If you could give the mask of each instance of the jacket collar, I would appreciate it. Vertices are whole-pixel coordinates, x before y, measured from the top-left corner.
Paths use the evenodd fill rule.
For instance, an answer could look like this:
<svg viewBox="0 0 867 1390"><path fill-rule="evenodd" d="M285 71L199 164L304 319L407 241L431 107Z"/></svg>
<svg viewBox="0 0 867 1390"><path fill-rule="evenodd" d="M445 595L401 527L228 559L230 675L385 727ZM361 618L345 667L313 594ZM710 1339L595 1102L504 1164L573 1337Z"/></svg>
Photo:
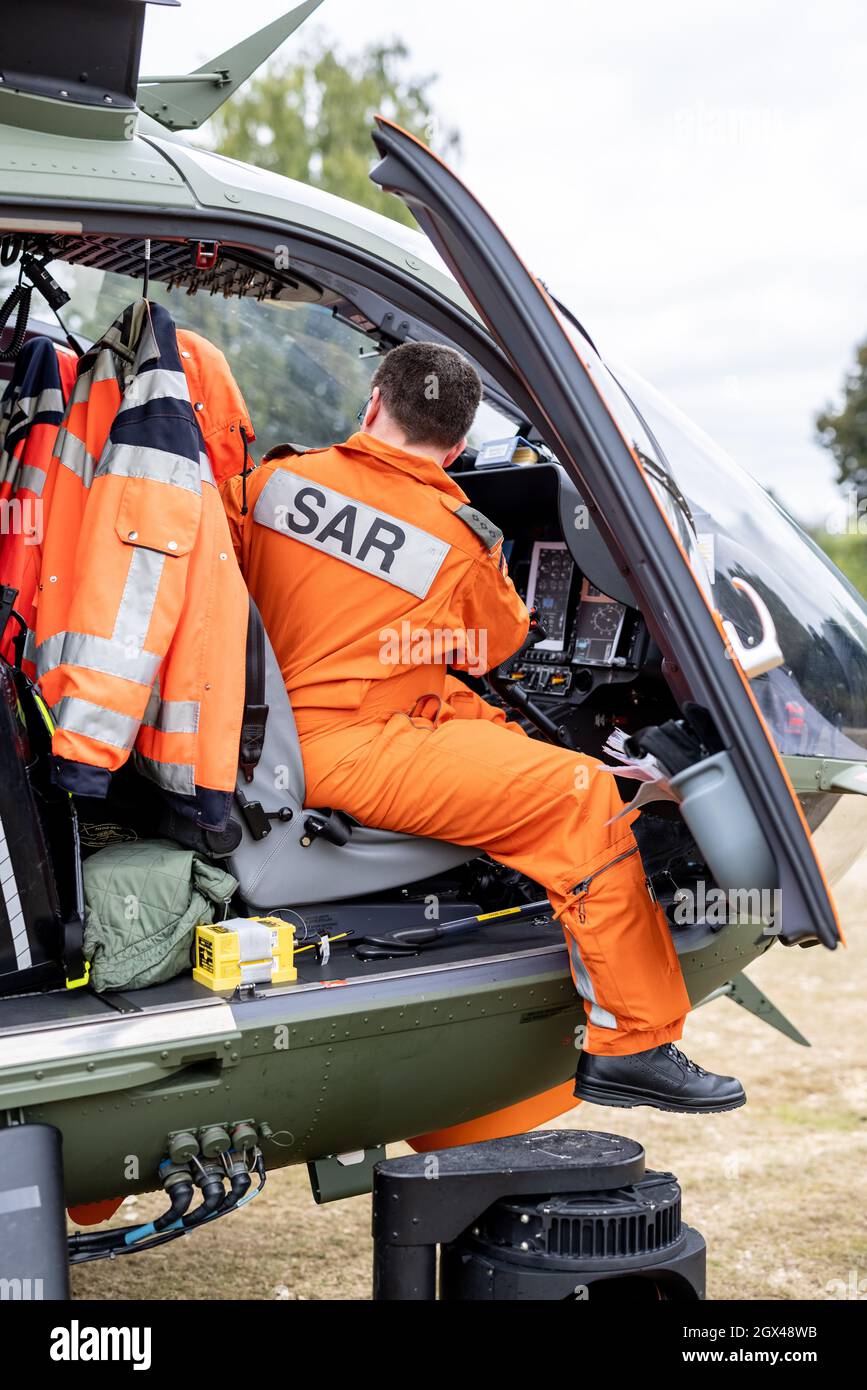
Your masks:
<svg viewBox="0 0 867 1390"><path fill-rule="evenodd" d="M350 437L342 447L367 456L372 456L379 462L398 469L428 486L432 486L463 503L468 501L467 496L446 470L431 457L412 454L363 431L359 431Z"/></svg>

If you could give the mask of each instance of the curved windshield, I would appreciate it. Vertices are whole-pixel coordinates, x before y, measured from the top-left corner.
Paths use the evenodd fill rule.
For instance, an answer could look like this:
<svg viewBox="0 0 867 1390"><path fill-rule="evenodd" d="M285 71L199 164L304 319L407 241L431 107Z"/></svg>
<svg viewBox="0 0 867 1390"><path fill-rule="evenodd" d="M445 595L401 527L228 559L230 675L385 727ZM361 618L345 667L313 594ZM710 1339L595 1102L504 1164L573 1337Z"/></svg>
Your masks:
<svg viewBox="0 0 867 1390"><path fill-rule="evenodd" d="M598 383L598 387L621 433L630 445L641 463L647 483L661 504L673 533L690 564L697 581L710 598L708 577L689 503L681 490L676 474L644 419L640 415L618 380L604 363L577 323L564 309L555 307L562 326L574 343L588 373Z"/></svg>
<svg viewBox="0 0 867 1390"><path fill-rule="evenodd" d="M617 367L618 378L655 437L689 503L712 588L714 604L723 618L731 621L745 646L754 645L762 633L752 602L731 583L736 577L747 581L765 601L775 624L785 664L750 683L753 692L781 753L839 759L867 760L867 605L791 517L765 490L695 425L636 374Z"/></svg>

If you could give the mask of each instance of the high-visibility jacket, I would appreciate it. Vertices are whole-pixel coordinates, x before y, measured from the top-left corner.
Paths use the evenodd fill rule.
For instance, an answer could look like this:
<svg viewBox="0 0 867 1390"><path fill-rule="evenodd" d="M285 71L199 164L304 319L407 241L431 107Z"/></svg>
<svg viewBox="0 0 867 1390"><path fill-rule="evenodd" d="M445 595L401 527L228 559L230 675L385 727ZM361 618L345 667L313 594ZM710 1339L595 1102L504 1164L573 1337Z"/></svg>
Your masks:
<svg viewBox="0 0 867 1390"><path fill-rule="evenodd" d="M57 433L75 379L77 358L70 350L56 345L45 336L30 338L18 355L0 410L0 583L17 589L16 609L31 627L41 562L45 488ZM14 627L11 623L0 648L2 655L11 660Z"/></svg>
<svg viewBox="0 0 867 1390"><path fill-rule="evenodd" d="M500 531L471 505L462 489L434 459L408 453L362 431L340 445L264 462L247 479L248 515L243 517L241 479L233 479L221 489L243 573L271 640L295 709L370 710L372 698L387 700L393 707L411 707L418 694L443 694L448 664L477 674L503 661L520 647L528 631L529 615L508 576Z"/></svg>
<svg viewBox="0 0 867 1390"><path fill-rule="evenodd" d="M134 753L136 765L204 828L225 827L235 786L244 697L248 595L233 554L228 528L196 415L203 412L211 374L202 374L201 412L193 409L172 318L164 308L142 300L130 305L80 363L78 377L58 439L37 609L36 662L39 682L57 723L53 744L55 780L70 791L104 797L112 774ZM187 335L183 351L194 350L193 335ZM225 381L214 377L214 390L225 391ZM242 467L243 447L238 447L237 468Z"/></svg>
<svg viewBox="0 0 867 1390"><path fill-rule="evenodd" d="M214 480L218 486L241 471L246 453L245 441L255 441L255 434L246 403L224 355L213 343L192 331L177 329L177 342L191 400L209 459Z"/></svg>

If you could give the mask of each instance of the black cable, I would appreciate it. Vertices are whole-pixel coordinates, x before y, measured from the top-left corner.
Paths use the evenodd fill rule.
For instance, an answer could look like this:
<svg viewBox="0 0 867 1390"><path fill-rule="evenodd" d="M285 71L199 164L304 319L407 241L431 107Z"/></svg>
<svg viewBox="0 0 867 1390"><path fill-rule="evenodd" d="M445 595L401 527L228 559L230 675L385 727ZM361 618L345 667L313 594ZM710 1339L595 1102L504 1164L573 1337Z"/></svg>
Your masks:
<svg viewBox="0 0 867 1390"><path fill-rule="evenodd" d="M247 431L243 424L239 426L243 444L242 489L242 502L241 515L245 517L248 513L247 498L247 479L249 471L249 447Z"/></svg>
<svg viewBox="0 0 867 1390"><path fill-rule="evenodd" d="M154 1248L186 1235L195 1229L184 1221L181 1226L137 1243L79 1253L71 1253L69 1264L75 1264L127 1255ZM262 1152L257 1150L257 1155L253 1168L259 1180L258 1185L254 1191L245 1193L233 1206L217 1211L207 1218L209 1220L218 1219L259 1196L265 1185L267 1178ZM72 1241L76 1239L73 1235L70 1239L70 1249ZM130 1233L119 1233L125 1237Z"/></svg>
<svg viewBox="0 0 867 1390"><path fill-rule="evenodd" d="M12 236L0 238L0 265L7 267L15 263L21 254L23 246L23 239L19 236Z"/></svg>
<svg viewBox="0 0 867 1390"><path fill-rule="evenodd" d="M16 321L9 344L0 351L0 362L13 362L20 351L26 335L32 292L32 287L19 282L13 289L0 310L0 334L6 328L8 320L17 307Z"/></svg>

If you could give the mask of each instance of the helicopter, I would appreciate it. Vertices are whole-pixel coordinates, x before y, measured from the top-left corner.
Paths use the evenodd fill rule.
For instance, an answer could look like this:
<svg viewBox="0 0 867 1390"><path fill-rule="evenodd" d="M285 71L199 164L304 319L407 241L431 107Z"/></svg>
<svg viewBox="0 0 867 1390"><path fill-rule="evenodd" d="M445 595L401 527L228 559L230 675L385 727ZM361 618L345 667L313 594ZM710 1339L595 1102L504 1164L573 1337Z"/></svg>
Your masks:
<svg viewBox="0 0 867 1390"><path fill-rule="evenodd" d="M539 282L470 190L435 154L388 119L376 118L374 184L405 201L419 231L317 189L219 156L186 140L321 3L310 0L189 75L138 76L145 5L178 0L81 1L33 0L7 27L0 97L2 292L31 287L12 347L41 336L60 346L95 342L123 307L144 294L225 351L269 448L288 438L317 448L350 434L380 354L405 341L435 341L456 347L478 367L485 395L465 453L452 471L474 506L500 526L515 587L542 619L532 642L477 685L532 734L609 761L627 798L637 791L623 747L646 759L640 733L690 718L704 729L701 755L643 793L636 833L655 892L667 913L692 1007L725 995L800 1045L807 1040L743 972L772 946L834 949L842 939L829 884L848 867L834 831L842 806L867 793L867 608L853 587L774 499L639 376L602 358L580 320ZM0 1140L50 1126L62 1136L61 1199L81 1224L106 1218L127 1194L171 1187L192 1161L224 1192L225 1154L243 1156L237 1176L305 1162L319 1202L367 1191L387 1144L407 1140L420 1151L521 1133L569 1110L583 1020L561 935L539 887L467 848L368 828L305 802L304 771L289 699L266 636L262 701L270 710L253 781L239 781L241 840L226 862L238 883L232 916L273 918L294 927L295 978L210 986L186 971L164 984L98 995L69 964L64 945L83 919L82 859L110 841L146 835L136 783L101 815L49 794L44 771L49 749L20 670L4 662L0 742L3 899L0 905ZM705 897L690 921L678 910L700 888ZM710 911L710 894L725 896L725 913Z"/></svg>

